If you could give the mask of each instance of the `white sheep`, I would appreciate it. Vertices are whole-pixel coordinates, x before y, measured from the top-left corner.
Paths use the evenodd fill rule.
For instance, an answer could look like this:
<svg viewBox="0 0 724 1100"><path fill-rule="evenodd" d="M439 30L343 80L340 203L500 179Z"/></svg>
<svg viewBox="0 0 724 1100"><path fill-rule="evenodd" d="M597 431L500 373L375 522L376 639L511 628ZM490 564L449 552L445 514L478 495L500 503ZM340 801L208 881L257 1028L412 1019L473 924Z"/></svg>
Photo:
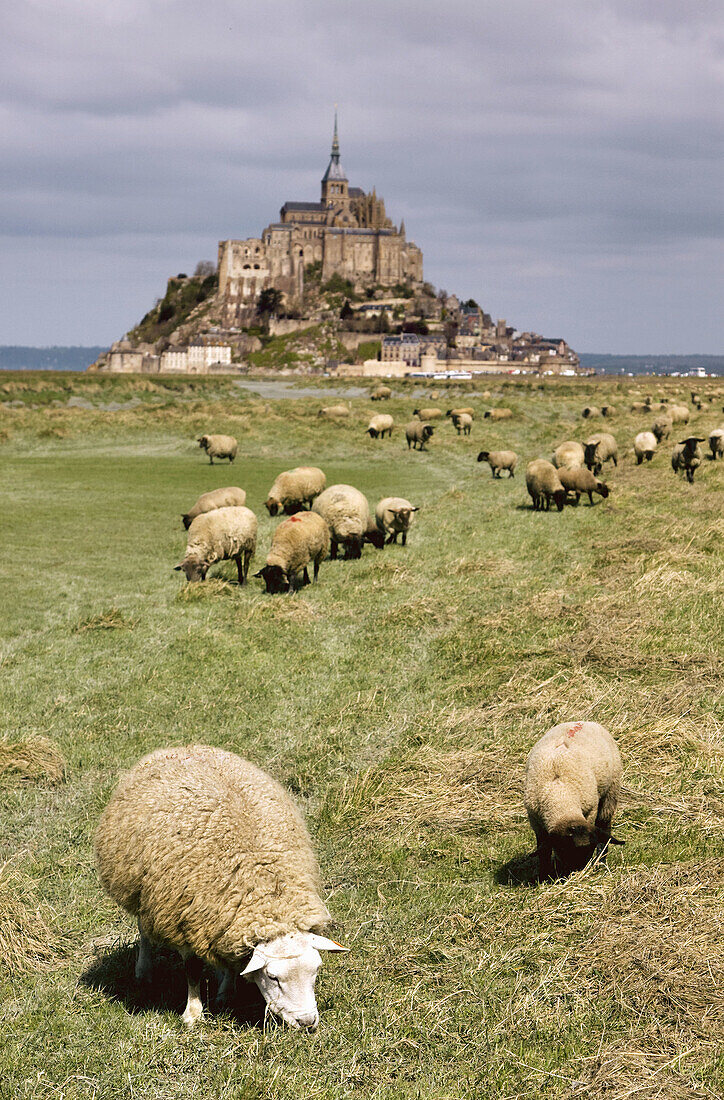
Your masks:
<svg viewBox="0 0 724 1100"><path fill-rule="evenodd" d="M211 565L222 560L236 560L239 584L243 585L248 574L249 564L255 552L257 536L257 518L249 508L235 506L219 508L202 514L193 519L188 529L188 540L184 559L173 568L184 571L188 581L203 581Z"/></svg>
<svg viewBox="0 0 724 1100"><path fill-rule="evenodd" d="M311 506L312 501L326 488L326 476L321 469L314 467L298 467L291 470L284 471L278 475L269 491L265 504L270 516L276 516L280 509L289 515Z"/></svg>
<svg viewBox="0 0 724 1100"><path fill-rule="evenodd" d="M397 543L398 534L402 536L402 545L406 546L407 534L414 515L419 509L404 498L396 497L388 497L381 499L377 506L375 515L377 527L380 532L386 536L386 544Z"/></svg>
<svg viewBox="0 0 724 1100"><path fill-rule="evenodd" d="M370 541L378 548L382 548L384 540L382 534L378 530L371 531L369 506L366 496L353 486L340 484L328 487L312 504L312 511L321 516L329 528L330 534L330 558L336 559L339 545L343 545L345 552L345 559L357 559L361 557L362 547L366 541Z"/></svg>
<svg viewBox="0 0 724 1100"><path fill-rule="evenodd" d="M526 766L524 801L530 824L536 836L540 873L546 877L579 869L591 858L597 848L605 849L609 843L622 843L611 836L612 821L616 810L622 782L622 765L618 748L611 734L596 722L577 721L558 724L540 738L530 751Z"/></svg>
<svg viewBox="0 0 724 1100"><path fill-rule="evenodd" d="M388 414L377 414L370 419L366 433L373 439L380 438L384 438L385 434L391 436L394 424L394 420L392 416Z"/></svg>
<svg viewBox="0 0 724 1100"><path fill-rule="evenodd" d="M585 453L583 445L578 442L569 440L562 443L557 447L553 455L553 465L559 469L565 467L571 469L583 466L585 461Z"/></svg>
<svg viewBox="0 0 724 1100"><path fill-rule="evenodd" d="M102 885L114 901L137 919L141 939L135 977L140 981L149 978L153 942L177 950L184 960L189 992L183 1020L190 1027L203 1015L199 984L204 961L223 971L222 999L239 973L257 984L270 1011L294 1027L315 1028L320 1020L313 989L323 950L341 951L345 948L319 934L331 918L320 896L318 867L302 816L283 787L258 767L232 753L203 745L158 750L140 760L120 781L101 818L95 837L96 864Z"/></svg>
<svg viewBox="0 0 724 1100"><path fill-rule="evenodd" d="M634 450L637 460L637 464L642 464L643 460L651 461L658 445L656 435L650 431L642 431L637 434L634 440Z"/></svg>
<svg viewBox="0 0 724 1100"><path fill-rule="evenodd" d="M302 585L310 584L308 565L313 562L314 568L314 582L318 580L319 565L330 549L330 530L324 519L314 511L297 513L284 520L275 530L265 566L253 576L264 579L267 593L275 594L292 590L298 573L303 572Z"/></svg>
<svg viewBox="0 0 724 1100"><path fill-rule="evenodd" d="M712 430L709 436L709 444L713 460L724 456L724 428Z"/></svg>
<svg viewBox="0 0 724 1100"><path fill-rule="evenodd" d="M350 417L350 411L348 407L343 405L337 405L333 406L322 407L318 412L318 417L321 417L331 419L342 419Z"/></svg>
<svg viewBox="0 0 724 1100"><path fill-rule="evenodd" d="M197 440L199 447L207 453L209 457L210 464L213 465L213 458L217 459L228 458L232 464L237 454L238 442L234 437L225 435L212 434L210 435L204 435Z"/></svg>
<svg viewBox="0 0 724 1100"><path fill-rule="evenodd" d="M533 510L549 510L552 500L559 511L562 511L568 494L562 484L557 471L553 464L544 459L538 459L530 462L526 468L526 486L533 503Z"/></svg>
<svg viewBox="0 0 724 1100"><path fill-rule="evenodd" d="M603 464L607 461L613 461L615 467L618 463L618 448L614 436L609 433L597 433L584 442L585 464L597 477L601 471Z"/></svg>
<svg viewBox="0 0 724 1100"><path fill-rule="evenodd" d="M688 437L674 446L671 458L672 469L676 473L683 470L689 483L693 483L695 470L700 466L703 460L702 450L699 444L705 441L703 437Z"/></svg>
<svg viewBox="0 0 724 1100"><path fill-rule="evenodd" d="M467 413L458 413L452 416L452 420L458 434L470 435L473 423L473 417Z"/></svg>
<svg viewBox="0 0 724 1100"><path fill-rule="evenodd" d="M246 493L243 489L236 487L226 487L210 491L202 494L188 512L181 517L186 530L197 516L222 507L244 506L246 501Z"/></svg>
<svg viewBox="0 0 724 1100"><path fill-rule="evenodd" d="M509 474L509 478L513 478L518 459L517 453L508 450L494 451L481 450L476 458L478 462L488 462L491 469L491 475L495 478L500 478L503 470L507 470Z"/></svg>

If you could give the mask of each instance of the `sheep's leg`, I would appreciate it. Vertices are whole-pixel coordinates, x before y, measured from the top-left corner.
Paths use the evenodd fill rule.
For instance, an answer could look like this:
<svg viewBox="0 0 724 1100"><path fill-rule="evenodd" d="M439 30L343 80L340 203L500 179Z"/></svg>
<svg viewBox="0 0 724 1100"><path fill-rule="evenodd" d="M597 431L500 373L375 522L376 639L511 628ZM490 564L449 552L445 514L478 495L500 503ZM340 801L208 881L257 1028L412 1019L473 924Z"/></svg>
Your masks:
<svg viewBox="0 0 724 1100"><path fill-rule="evenodd" d="M510 468L509 473L510 478L514 478L514 471L511 469Z"/></svg>
<svg viewBox="0 0 724 1100"><path fill-rule="evenodd" d="M311 584L310 580L308 570L305 565L303 572L302 587ZM315 574L315 580L316 578L316 572ZM316 561L315 564L316 566Z"/></svg>
<svg viewBox="0 0 724 1100"><path fill-rule="evenodd" d="M544 835L537 835L537 852L539 868L539 878L546 879L554 877L553 851L550 838Z"/></svg>
<svg viewBox="0 0 724 1100"><path fill-rule="evenodd" d="M338 552L338 545L337 541L333 537L330 544L330 560L336 560Z"/></svg>
<svg viewBox="0 0 724 1100"><path fill-rule="evenodd" d="M216 971L219 978L219 983L215 1001L215 1008L222 1010L228 1007L232 1000L235 989L235 982L236 976L233 970L229 968L224 968Z"/></svg>
<svg viewBox="0 0 724 1100"><path fill-rule="evenodd" d="M252 556L253 551L249 549L244 551L243 570L244 582L249 575L248 574L250 563Z"/></svg>
<svg viewBox="0 0 724 1100"><path fill-rule="evenodd" d="M152 972L152 956L151 943L144 934L139 923L139 946L138 955L135 968L135 978L140 983L146 983L150 981Z"/></svg>
<svg viewBox="0 0 724 1100"><path fill-rule="evenodd" d="M235 557L237 567L238 577L238 581L239 585L243 585L245 577L242 561L242 554L240 554Z"/></svg>
<svg viewBox="0 0 724 1100"><path fill-rule="evenodd" d="M407 532L406 530L402 532L402 545L406 547Z"/></svg>
<svg viewBox="0 0 724 1100"><path fill-rule="evenodd" d="M318 579L318 575L319 571L321 558L315 558L314 561L313 574L314 582L316 583ZM305 568L305 574L308 578L307 570Z"/></svg>
<svg viewBox="0 0 724 1100"><path fill-rule="evenodd" d="M182 1016L183 1021L188 1027L192 1027L203 1014L203 1008L200 996L200 984L203 965L202 960L193 954L189 954L184 957L184 966L188 987L188 992L186 1008Z"/></svg>

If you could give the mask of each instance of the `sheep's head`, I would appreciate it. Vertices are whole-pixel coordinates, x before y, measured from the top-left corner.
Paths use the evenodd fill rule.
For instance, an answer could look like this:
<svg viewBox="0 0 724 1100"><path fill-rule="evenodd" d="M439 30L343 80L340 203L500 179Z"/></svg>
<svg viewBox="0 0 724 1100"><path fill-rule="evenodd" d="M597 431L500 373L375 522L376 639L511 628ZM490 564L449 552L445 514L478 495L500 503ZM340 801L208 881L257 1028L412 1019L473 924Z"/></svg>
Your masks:
<svg viewBox="0 0 724 1100"><path fill-rule="evenodd" d="M375 548L380 549L384 548L385 538L384 533L378 529L373 520L368 525L363 542L372 544Z"/></svg>
<svg viewBox="0 0 724 1100"><path fill-rule="evenodd" d="M567 493L564 487L553 492L553 498L559 512L563 510L565 504L567 499Z"/></svg>
<svg viewBox="0 0 724 1100"><path fill-rule="evenodd" d="M184 514L182 517L182 521L185 529L189 530L188 529L192 521L188 514Z"/></svg>
<svg viewBox="0 0 724 1100"><path fill-rule="evenodd" d="M584 443L584 458L585 464L589 469L593 469L597 463L597 456L598 442Z"/></svg>
<svg viewBox="0 0 724 1100"><path fill-rule="evenodd" d="M187 557L173 568L176 571L183 571L188 582L198 582L204 580L208 571L209 564L197 557Z"/></svg>
<svg viewBox="0 0 724 1100"><path fill-rule="evenodd" d="M267 594L277 594L289 591L290 582L288 577L280 565L269 565L267 564L258 572L254 574L254 577L265 579L266 587Z"/></svg>
<svg viewBox="0 0 724 1100"><path fill-rule="evenodd" d="M200 448L206 450L208 447L208 436L204 435L197 440Z"/></svg>
<svg viewBox="0 0 724 1100"><path fill-rule="evenodd" d="M597 480L596 485L596 490L603 498L607 498L610 492L609 488L606 484L599 480Z"/></svg>
<svg viewBox="0 0 724 1100"><path fill-rule="evenodd" d="M250 960L241 973L247 979L255 982L263 996L270 1011L292 1027L316 1029L319 1019L314 989L317 975L322 963L320 951L342 952L348 949L325 937L309 932L295 932L256 946Z"/></svg>
<svg viewBox="0 0 724 1100"><path fill-rule="evenodd" d="M376 429L372 427L370 427L366 430L366 434L369 434L371 438L377 438L378 433Z"/></svg>
<svg viewBox="0 0 724 1100"><path fill-rule="evenodd" d="M426 424L422 431L423 439L426 440L430 438L434 432L434 427Z"/></svg>
<svg viewBox="0 0 724 1100"><path fill-rule="evenodd" d="M486 451L480 451L477 458L477 462L488 461L489 457L490 452Z"/></svg>
<svg viewBox="0 0 724 1100"><path fill-rule="evenodd" d="M274 499L270 497L265 501L265 506L270 516L277 516L279 509L279 502Z"/></svg>

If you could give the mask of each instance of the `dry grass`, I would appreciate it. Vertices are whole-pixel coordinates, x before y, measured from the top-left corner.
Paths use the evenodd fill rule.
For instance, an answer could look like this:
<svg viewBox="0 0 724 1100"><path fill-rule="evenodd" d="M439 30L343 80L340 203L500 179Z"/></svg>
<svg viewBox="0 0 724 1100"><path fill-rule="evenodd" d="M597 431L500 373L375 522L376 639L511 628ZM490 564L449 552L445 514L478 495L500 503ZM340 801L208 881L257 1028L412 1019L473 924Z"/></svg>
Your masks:
<svg viewBox="0 0 724 1100"><path fill-rule="evenodd" d="M126 618L120 609L114 606L94 615L85 618L78 621L72 630L76 633L82 633L87 631L102 630L130 629L135 625L134 620Z"/></svg>
<svg viewBox="0 0 724 1100"><path fill-rule="evenodd" d="M54 969L62 959L63 953L60 937L52 930L50 922L52 915L48 906L37 897L31 881L8 861L0 867L0 965L6 968L9 974L24 973L35 973Z"/></svg>
<svg viewBox="0 0 724 1100"><path fill-rule="evenodd" d="M238 586L234 586L227 581L220 578L211 578L204 581L187 583L176 593L175 600L182 603L193 603L213 599L224 596L233 596L238 590Z"/></svg>
<svg viewBox="0 0 724 1100"><path fill-rule="evenodd" d="M7 784L42 783L54 785L62 782L66 773L66 762L56 743L44 737L34 737L15 742L0 738L0 785Z"/></svg>
<svg viewBox="0 0 724 1100"><path fill-rule="evenodd" d="M322 617L322 611L308 600L296 594L292 596L281 596L262 603L255 604L244 617L245 622L253 620L270 621L303 624Z"/></svg>

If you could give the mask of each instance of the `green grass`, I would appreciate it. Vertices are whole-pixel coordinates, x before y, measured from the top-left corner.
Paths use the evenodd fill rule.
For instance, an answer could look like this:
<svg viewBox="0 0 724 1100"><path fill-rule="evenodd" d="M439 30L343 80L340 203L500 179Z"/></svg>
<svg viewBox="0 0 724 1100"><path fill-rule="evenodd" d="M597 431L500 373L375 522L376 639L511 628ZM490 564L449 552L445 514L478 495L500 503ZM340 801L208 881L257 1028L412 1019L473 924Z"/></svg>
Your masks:
<svg viewBox="0 0 724 1100"><path fill-rule="evenodd" d="M515 420L492 425L476 418L471 439L458 438L449 422L438 426L427 453L407 452L402 429L419 397L401 383L385 407L399 424L391 441L370 441L363 429L378 405L352 397L350 423L318 421L319 400L261 401L211 379L147 395L143 379L123 378L123 390L143 403L118 412L50 407L38 376L30 376L39 407L4 409L0 470L5 496L0 539L2 735L11 742L50 738L65 759L65 782L3 782L0 851L0 1098L266 1098L327 1098L710 1097L724 1091L722 919L724 915L724 698L721 625L724 463L705 462L692 487L672 475L665 446L650 466L635 466L630 443L648 420L623 413L611 424L623 454L608 501L548 514L532 513L525 489L524 462L602 427L579 419L585 403L629 405L628 388L688 394L685 383L605 381L508 384L489 379L490 403L465 386L437 391L443 409L463 394L480 411L492 403L510 405ZM212 1014L190 1035L178 1018L185 991L177 962L164 956L150 1001L135 988L133 923L102 893L93 867L92 834L120 771L154 748L194 740L222 746L253 759L289 786L306 810L338 936L352 952L326 960L317 984L321 1026L313 1037ZM318 585L292 596L267 597L257 580L240 590L231 564L214 567L206 584L186 587L173 569L186 544L180 516L205 489L240 484L261 521L257 570L276 526L261 504L277 471L306 462L322 466L331 482L352 482L371 498L400 493L421 507L406 548L366 549L361 562L324 562ZM594 718L610 728L622 748L626 788L616 832L628 842L608 862L561 883L536 884L521 794L525 753L546 728L567 718ZM236 464L210 467L194 442L203 429L232 433L241 443ZM522 456L516 479L493 481L477 451L510 446ZM690 424L702 436L721 422L716 413L701 413ZM120 380L96 378L100 406Z"/></svg>

